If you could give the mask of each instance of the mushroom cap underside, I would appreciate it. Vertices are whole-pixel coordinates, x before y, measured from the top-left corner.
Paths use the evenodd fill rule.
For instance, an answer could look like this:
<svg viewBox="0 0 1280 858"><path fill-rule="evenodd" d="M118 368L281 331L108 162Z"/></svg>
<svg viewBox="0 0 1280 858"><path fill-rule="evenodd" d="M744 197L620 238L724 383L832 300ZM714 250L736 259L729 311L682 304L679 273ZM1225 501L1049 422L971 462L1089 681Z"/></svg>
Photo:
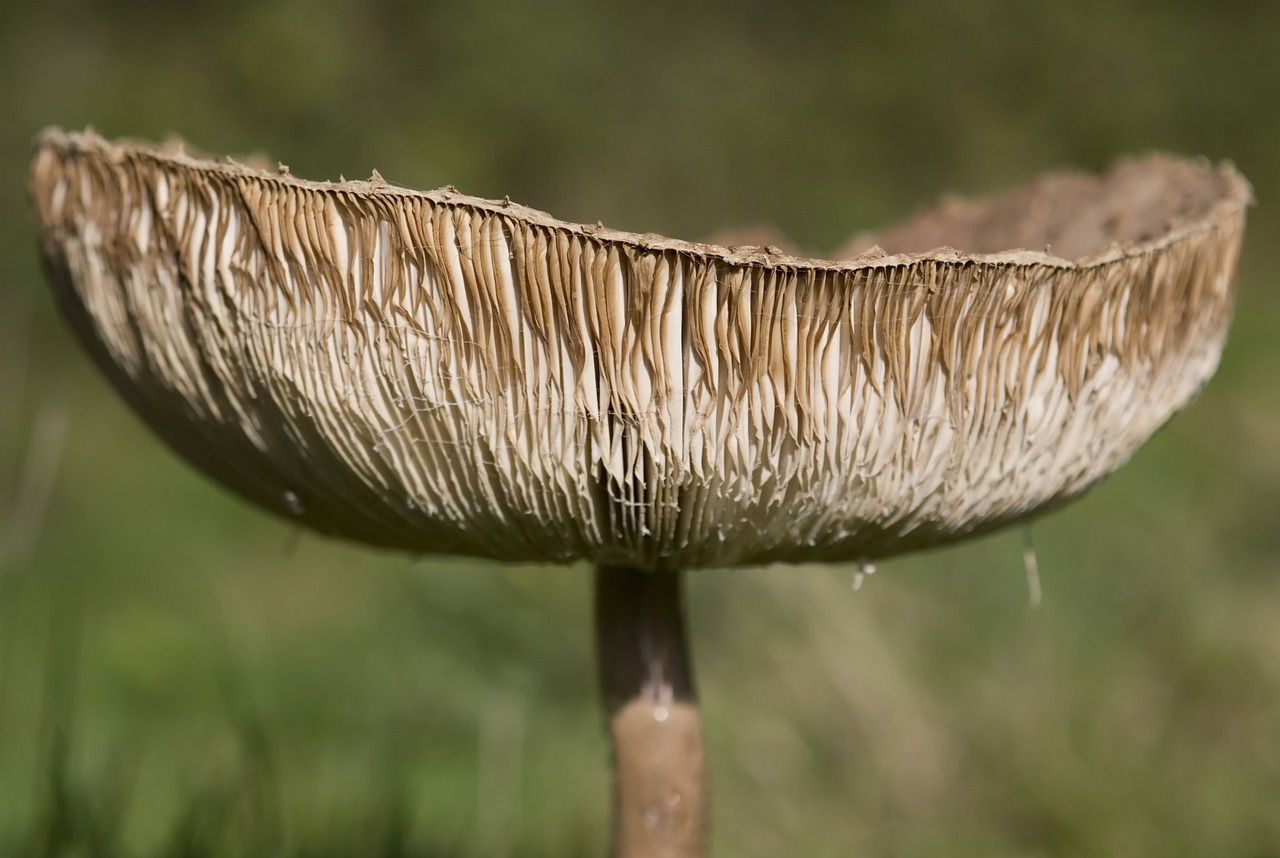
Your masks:
<svg viewBox="0 0 1280 858"><path fill-rule="evenodd" d="M72 328L127 401L163 439L211 477L259 504L320 532L420 553L451 553L521 561L589 560L611 565L697 567L880 557L938 544L1024 518L1072 498L1118 467L1205 384L1216 368L1231 314L1249 186L1230 166L1158 155L1123 161L1101 174L1058 173L984 202L946 201L825 261L758 247L730 248L566 223L518 205L368 182L321 183L83 134L47 131L38 139L30 186L50 283Z"/></svg>

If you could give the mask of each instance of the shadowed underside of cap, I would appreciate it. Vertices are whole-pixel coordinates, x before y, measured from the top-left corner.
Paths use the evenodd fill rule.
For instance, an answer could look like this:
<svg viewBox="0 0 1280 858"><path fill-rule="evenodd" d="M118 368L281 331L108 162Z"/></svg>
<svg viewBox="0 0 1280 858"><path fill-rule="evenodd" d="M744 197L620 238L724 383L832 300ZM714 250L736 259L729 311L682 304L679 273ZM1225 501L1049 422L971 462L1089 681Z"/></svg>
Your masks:
<svg viewBox="0 0 1280 858"><path fill-rule="evenodd" d="M367 182L323 184L52 130L40 138L30 181L47 267L65 316L127 400L164 439L205 472L255 502L319 531L415 552L653 567L871 558L929 546L1016 520L1074 496L1119 466L1212 376L1229 323L1248 186L1230 167L1157 156L1121 163L1103 175L1059 174L987 203L946 203L883 235L882 244L846 261L810 260L752 247L731 249L564 223L522 206Z"/></svg>

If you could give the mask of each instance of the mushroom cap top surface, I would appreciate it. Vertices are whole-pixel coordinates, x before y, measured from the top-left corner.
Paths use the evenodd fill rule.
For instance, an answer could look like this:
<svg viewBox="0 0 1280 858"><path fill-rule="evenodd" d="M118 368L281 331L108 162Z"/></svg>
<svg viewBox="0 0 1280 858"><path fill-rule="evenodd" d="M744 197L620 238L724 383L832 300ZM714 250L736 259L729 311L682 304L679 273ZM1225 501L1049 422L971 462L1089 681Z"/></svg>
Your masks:
<svg viewBox="0 0 1280 858"><path fill-rule="evenodd" d="M878 235L860 238L831 260L808 259L761 247L731 248L567 223L520 205L472 198L448 189L420 193L372 180L325 184L84 133L49 130L38 139L29 182L46 269L63 314L100 367L153 430L201 470L241 495L317 531L418 553L679 568L875 558L953 541L1062 505L1117 468L1205 384L1216 368L1230 319L1249 187L1231 166L1157 155L1122 161L1100 174L1057 172L985 202L945 201Z"/></svg>

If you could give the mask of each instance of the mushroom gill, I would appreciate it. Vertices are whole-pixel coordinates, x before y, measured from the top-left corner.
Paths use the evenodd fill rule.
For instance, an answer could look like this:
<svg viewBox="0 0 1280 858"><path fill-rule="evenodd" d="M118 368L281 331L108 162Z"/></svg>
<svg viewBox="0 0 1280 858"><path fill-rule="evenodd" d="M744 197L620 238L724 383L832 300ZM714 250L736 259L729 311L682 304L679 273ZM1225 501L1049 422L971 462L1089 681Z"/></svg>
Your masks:
<svg viewBox="0 0 1280 858"><path fill-rule="evenodd" d="M1232 311L1234 276L1250 189L1232 167L1155 155L1119 163L1103 174L1060 173L983 203L946 202L852 249L843 261L806 259L763 248L729 248L565 223L519 205L368 182L320 183L82 134L47 131L39 138L30 184L48 271L65 316L116 387L159 435L207 474L259 504L322 532L419 553L452 553L522 561L571 561L644 569L872 558L932 545L996 527L1066 501L1114 470L1201 388L1215 369Z"/></svg>

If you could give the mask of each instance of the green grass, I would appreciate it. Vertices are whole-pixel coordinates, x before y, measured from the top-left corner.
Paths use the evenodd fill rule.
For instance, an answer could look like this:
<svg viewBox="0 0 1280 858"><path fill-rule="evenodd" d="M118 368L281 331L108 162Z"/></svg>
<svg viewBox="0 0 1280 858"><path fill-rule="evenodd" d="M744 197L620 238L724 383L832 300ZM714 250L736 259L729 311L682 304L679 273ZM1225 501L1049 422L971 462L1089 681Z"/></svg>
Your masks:
<svg viewBox="0 0 1280 858"><path fill-rule="evenodd" d="M576 4L247 3L177 6L134 0L107 11L72 0L0 12L0 366L0 856L562 856L603 854L608 834L605 750L593 679L587 570L394 557L302 535L239 504L174 460L117 402L56 320L40 280L22 188L30 138L44 123L95 124L106 134L158 137L176 129L211 151L267 150L310 178L362 175L375 165L392 181L512 198L573 218L693 236L774 221L806 247L827 248L944 190L984 191L1061 163L1100 164L1118 152L1159 148L1233 158L1255 185L1236 326L1218 378L1120 473L1078 503L1033 526L1045 601L1030 608L1019 531L886 564L855 593L852 570L814 567L702 572L691 577L691 623L712 768L714 853L723 856L1266 856L1280 853L1280 355L1275 200L1280 198L1278 4L1251 4L901 4L874 12L843 4L715 12Z"/></svg>

